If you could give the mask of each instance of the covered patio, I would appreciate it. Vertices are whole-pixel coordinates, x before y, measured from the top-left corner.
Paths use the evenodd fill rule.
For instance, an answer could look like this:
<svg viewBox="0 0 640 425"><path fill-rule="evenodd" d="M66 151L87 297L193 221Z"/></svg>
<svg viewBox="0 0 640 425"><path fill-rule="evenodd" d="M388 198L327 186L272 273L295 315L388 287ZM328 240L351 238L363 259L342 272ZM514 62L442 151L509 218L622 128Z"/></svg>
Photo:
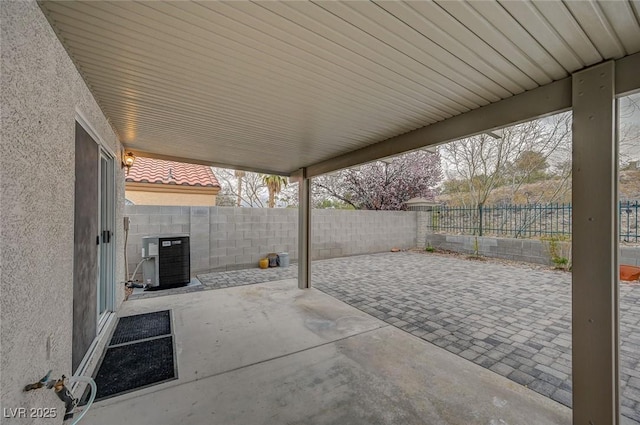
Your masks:
<svg viewBox="0 0 640 425"><path fill-rule="evenodd" d="M31 1L1 2L3 138L8 147L0 168L2 205L2 344L3 406L42 407L51 401L44 392L23 393L24 385L54 368L57 374L89 374L118 316L135 310L133 303L121 307L124 296L124 156L129 154L288 176L299 184L297 287L259 286L177 295L175 311L201 315L191 323L176 321L182 337L208 340L209 352L184 343L176 355L185 374L177 381L90 411L93 422L172 417L175 423L198 423L217 413L219 423L283 422L302 423L392 423L394 419L418 423L530 423L621 424L617 211L618 197L617 97L640 90L640 12L636 1L216 2L173 2ZM572 202L573 206L572 347L572 412L519 386L313 290L311 270L311 179L316 176L567 110L573 111ZM215 293L227 295L233 315L213 316L200 302ZM166 297L135 302L142 310L160 307ZM215 361L215 336L231 358ZM424 384L428 376L441 377L439 384ZM193 412L180 395L193 397ZM255 338L263 338L264 348L256 349ZM354 374L345 383L341 372ZM233 380L238 392L227 392ZM278 314L264 321L268 310Z"/></svg>

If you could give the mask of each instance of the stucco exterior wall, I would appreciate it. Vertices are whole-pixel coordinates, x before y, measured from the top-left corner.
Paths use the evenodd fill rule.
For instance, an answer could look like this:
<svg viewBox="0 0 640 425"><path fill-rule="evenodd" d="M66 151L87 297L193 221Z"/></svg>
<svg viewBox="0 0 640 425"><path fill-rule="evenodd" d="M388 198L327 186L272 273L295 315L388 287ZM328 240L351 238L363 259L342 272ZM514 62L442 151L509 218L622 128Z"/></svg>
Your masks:
<svg viewBox="0 0 640 425"><path fill-rule="evenodd" d="M74 161L76 113L82 114L109 148L117 154L120 148L116 135L35 1L1 1L0 5L1 37L1 86L2 122L1 135L3 151L0 157L0 265L1 379L0 392L3 408L57 407L59 412L56 419L2 419L2 424L62 423L63 404L50 389L23 393L25 384L38 380L51 368L53 376L71 375L74 239ZM122 213L124 206L124 174L118 166L116 172L116 278L122 279L124 275ZM117 300L123 300L123 285L117 285Z"/></svg>
<svg viewBox="0 0 640 425"><path fill-rule="evenodd" d="M154 192L126 190L126 198L136 205L176 206L215 206L216 199L216 195L194 193L196 194L188 193Z"/></svg>

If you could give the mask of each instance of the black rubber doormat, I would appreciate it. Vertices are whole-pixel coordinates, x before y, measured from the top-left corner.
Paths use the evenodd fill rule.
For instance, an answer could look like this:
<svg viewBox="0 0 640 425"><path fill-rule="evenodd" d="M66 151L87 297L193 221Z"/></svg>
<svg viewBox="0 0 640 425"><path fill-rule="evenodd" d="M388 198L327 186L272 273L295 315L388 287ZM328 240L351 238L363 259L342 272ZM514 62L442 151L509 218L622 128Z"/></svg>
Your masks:
<svg viewBox="0 0 640 425"><path fill-rule="evenodd" d="M95 379L97 387L96 401L112 397L177 378L176 365L174 354L173 336L167 336L158 338L111 347L107 349Z"/></svg>
<svg viewBox="0 0 640 425"><path fill-rule="evenodd" d="M109 346L121 344L154 337L171 334L171 319L169 310L155 312L135 315L120 318L111 339Z"/></svg>

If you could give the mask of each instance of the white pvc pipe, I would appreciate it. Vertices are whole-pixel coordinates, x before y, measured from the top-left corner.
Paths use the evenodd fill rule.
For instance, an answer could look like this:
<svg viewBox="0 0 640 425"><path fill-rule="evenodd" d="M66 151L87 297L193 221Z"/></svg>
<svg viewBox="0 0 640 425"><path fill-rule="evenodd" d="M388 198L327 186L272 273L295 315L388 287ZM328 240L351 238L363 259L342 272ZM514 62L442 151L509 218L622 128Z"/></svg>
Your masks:
<svg viewBox="0 0 640 425"><path fill-rule="evenodd" d="M124 256L125 280L125 284L128 279L128 266L127 251L128 235L129 233L128 226L125 226L124 247Z"/></svg>
<svg viewBox="0 0 640 425"><path fill-rule="evenodd" d="M129 280L132 282L139 268L142 263L148 260L149 259L145 257L139 262Z"/></svg>
<svg viewBox="0 0 640 425"><path fill-rule="evenodd" d="M92 378L84 376L73 376L69 378L69 383L74 382L83 382L89 384L91 388L91 391L89 399L87 403L84 407L82 411L79 415L70 425L74 425L78 424L83 417L87 412L91 406L95 399L97 391L97 386L95 382Z"/></svg>

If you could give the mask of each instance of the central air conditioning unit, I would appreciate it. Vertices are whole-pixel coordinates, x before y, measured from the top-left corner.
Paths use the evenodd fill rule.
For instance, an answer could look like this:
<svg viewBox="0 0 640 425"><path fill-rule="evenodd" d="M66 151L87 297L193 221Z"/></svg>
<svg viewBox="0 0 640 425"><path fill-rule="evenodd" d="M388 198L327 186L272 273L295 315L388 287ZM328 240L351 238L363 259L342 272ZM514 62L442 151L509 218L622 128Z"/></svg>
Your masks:
<svg viewBox="0 0 640 425"><path fill-rule="evenodd" d="M190 282L190 257L189 234L177 234L175 235L169 235L147 236L142 238L142 257L148 259L143 264L143 275L144 283L150 288L158 288L169 287L187 284Z"/></svg>

